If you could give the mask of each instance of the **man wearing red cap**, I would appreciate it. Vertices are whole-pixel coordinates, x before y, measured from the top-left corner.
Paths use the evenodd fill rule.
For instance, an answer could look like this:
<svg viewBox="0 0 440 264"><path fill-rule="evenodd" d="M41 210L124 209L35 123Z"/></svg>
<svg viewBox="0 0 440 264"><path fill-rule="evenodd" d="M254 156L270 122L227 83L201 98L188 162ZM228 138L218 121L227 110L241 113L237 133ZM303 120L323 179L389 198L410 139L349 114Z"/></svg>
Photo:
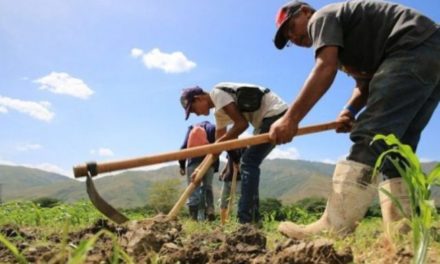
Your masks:
<svg viewBox="0 0 440 264"><path fill-rule="evenodd" d="M282 49L290 42L298 46L309 48L313 47L315 51L315 64L300 92L284 116L275 122L270 129L270 136L273 141L279 144L290 142L297 132L299 123L330 87L339 69L347 73L356 81L353 92L337 119L343 123L337 132L349 132L353 144L346 160L337 163L333 176L332 190L324 213L318 221L306 226L300 226L290 222L280 223L279 230L284 234L293 238L301 238L315 234L325 230L344 234L354 230L358 221L362 219L375 194L375 184L371 178L372 170L379 153L370 146L371 139L377 134L395 134L402 143L410 145L415 151L422 131L430 119L438 103L440 96L440 35L439 26L430 19L413 9L386 1L356 0L328 5L316 11L306 2L292 1L283 6L278 12L276 19L277 30L274 41L277 48ZM384 164L381 171L384 181L380 185L400 201L406 211L409 207L408 194L398 172L389 164ZM388 225L402 217L386 195L380 193L381 207L384 223Z"/></svg>

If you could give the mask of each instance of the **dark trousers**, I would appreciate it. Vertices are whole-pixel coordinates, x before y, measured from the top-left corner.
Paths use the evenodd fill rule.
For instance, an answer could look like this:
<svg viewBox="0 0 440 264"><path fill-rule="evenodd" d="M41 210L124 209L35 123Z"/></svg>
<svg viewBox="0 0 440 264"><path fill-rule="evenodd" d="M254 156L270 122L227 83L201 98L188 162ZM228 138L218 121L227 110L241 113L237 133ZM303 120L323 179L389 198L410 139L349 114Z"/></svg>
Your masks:
<svg viewBox="0 0 440 264"><path fill-rule="evenodd" d="M379 154L370 147L371 140L377 134L395 134L402 143L409 145L416 151L422 130L425 128L438 104L440 96L440 29L428 39L418 46L410 50L400 50L389 55L380 66L370 82L368 100L365 110L360 114L351 133L350 137L353 142L351 150L347 159L363 163L373 167ZM389 178L399 177L397 172L389 162L384 165L382 172Z"/></svg>
<svg viewBox="0 0 440 264"><path fill-rule="evenodd" d="M259 211L259 191L260 169L260 165L264 159L272 150L275 146L269 143L256 145L249 147L243 152L240 163L241 187L241 194L238 206L238 219L240 223L255 223L259 222L261 217ZM254 131L254 134L260 134L268 132L272 123L273 123L283 115L281 114L276 116L263 119L260 129Z"/></svg>

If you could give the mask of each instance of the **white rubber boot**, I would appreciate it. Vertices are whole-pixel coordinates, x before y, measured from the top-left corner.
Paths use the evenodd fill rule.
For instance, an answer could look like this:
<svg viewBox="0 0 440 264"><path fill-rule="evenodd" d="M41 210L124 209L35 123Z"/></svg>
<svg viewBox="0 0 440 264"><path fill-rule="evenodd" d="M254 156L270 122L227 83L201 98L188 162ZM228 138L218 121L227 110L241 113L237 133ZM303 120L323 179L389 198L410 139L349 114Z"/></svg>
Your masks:
<svg viewBox="0 0 440 264"><path fill-rule="evenodd" d="M408 225L403 223L399 225L395 224L405 216L410 216L410 204L408 192L405 184L402 178L393 178L382 182L379 186L379 196L381 209L384 228L387 233L390 233L392 228L394 228L399 232L407 233L410 229ZM390 193L395 200L400 203L401 208L402 206L402 212L398 207L388 195L380 190L383 189Z"/></svg>
<svg viewBox="0 0 440 264"><path fill-rule="evenodd" d="M282 222L277 229L284 235L291 238L300 239L306 238L324 231L336 232L337 234L344 235L354 231L358 223L364 216L373 199L377 193L378 176L374 180L372 184L372 167L353 161L346 160L337 163L334 172L332 182L332 190L327 203L325 211L319 220L306 226L297 225L292 222Z"/></svg>

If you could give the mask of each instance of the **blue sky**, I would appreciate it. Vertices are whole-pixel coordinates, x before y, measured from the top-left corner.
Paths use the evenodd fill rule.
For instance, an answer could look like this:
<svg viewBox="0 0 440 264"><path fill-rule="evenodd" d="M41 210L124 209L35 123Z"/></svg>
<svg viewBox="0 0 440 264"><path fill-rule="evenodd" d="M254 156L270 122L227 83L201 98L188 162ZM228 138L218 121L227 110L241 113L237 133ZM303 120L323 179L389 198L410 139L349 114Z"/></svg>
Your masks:
<svg viewBox="0 0 440 264"><path fill-rule="evenodd" d="M290 104L295 97L313 65L313 50L293 47L280 51L275 48L272 41L275 29L274 14L285 1L241 1L163 0L159 1L55 0L28 1L20 0L0 0L0 164L31 166L72 176L71 166L90 160L103 161L131 158L178 150L189 124L214 118L191 116L187 122L178 100L181 88L198 85L209 91L217 82L226 81L256 83L270 88ZM346 155L350 146L349 135L324 132L296 138L289 144L276 147L270 158L276 157L334 162ZM302 126L331 121L335 118L351 93L354 81L340 72L332 87L303 121ZM421 160L440 160L440 142L436 136L440 128L440 116L437 110L424 132L418 151ZM440 1L396 1L415 8L440 22ZM333 1L309 1L316 9Z"/></svg>

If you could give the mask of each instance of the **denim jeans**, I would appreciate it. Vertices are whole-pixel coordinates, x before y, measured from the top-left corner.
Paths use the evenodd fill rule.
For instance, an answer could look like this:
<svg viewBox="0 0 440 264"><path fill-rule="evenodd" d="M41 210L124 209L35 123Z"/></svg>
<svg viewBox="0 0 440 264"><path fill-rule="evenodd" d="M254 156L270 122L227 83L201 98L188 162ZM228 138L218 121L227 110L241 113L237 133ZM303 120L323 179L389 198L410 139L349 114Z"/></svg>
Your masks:
<svg viewBox="0 0 440 264"><path fill-rule="evenodd" d="M375 152L370 146L371 139L377 134L395 134L402 143L410 145L414 151L416 151L422 130L425 128L438 104L440 96L440 29L432 36L413 49L396 51L385 58L370 82L368 100L365 110L358 117L351 133L350 138L354 143L347 159L363 163L370 166L374 166L379 153ZM382 167L382 171L386 178L400 177L397 172L389 162Z"/></svg>
<svg viewBox="0 0 440 264"><path fill-rule="evenodd" d="M188 199L187 206L198 206L198 220L205 220L205 214L206 210L212 210L214 213L214 203L212 183L213 181L214 168L212 167L207 170L207 171L203 178L201 183L193 192ZM187 167L187 181L189 185L191 182L191 176L194 171L201 163L194 163Z"/></svg>
<svg viewBox="0 0 440 264"><path fill-rule="evenodd" d="M275 146L269 143L251 146L243 152L240 163L241 183L241 194L238 206L238 219L240 223L258 223L261 217L259 213L259 191L260 169L260 165L264 159L272 150ZM268 132L272 123L282 116L283 114L263 119L262 123L259 129L254 131L254 135Z"/></svg>

